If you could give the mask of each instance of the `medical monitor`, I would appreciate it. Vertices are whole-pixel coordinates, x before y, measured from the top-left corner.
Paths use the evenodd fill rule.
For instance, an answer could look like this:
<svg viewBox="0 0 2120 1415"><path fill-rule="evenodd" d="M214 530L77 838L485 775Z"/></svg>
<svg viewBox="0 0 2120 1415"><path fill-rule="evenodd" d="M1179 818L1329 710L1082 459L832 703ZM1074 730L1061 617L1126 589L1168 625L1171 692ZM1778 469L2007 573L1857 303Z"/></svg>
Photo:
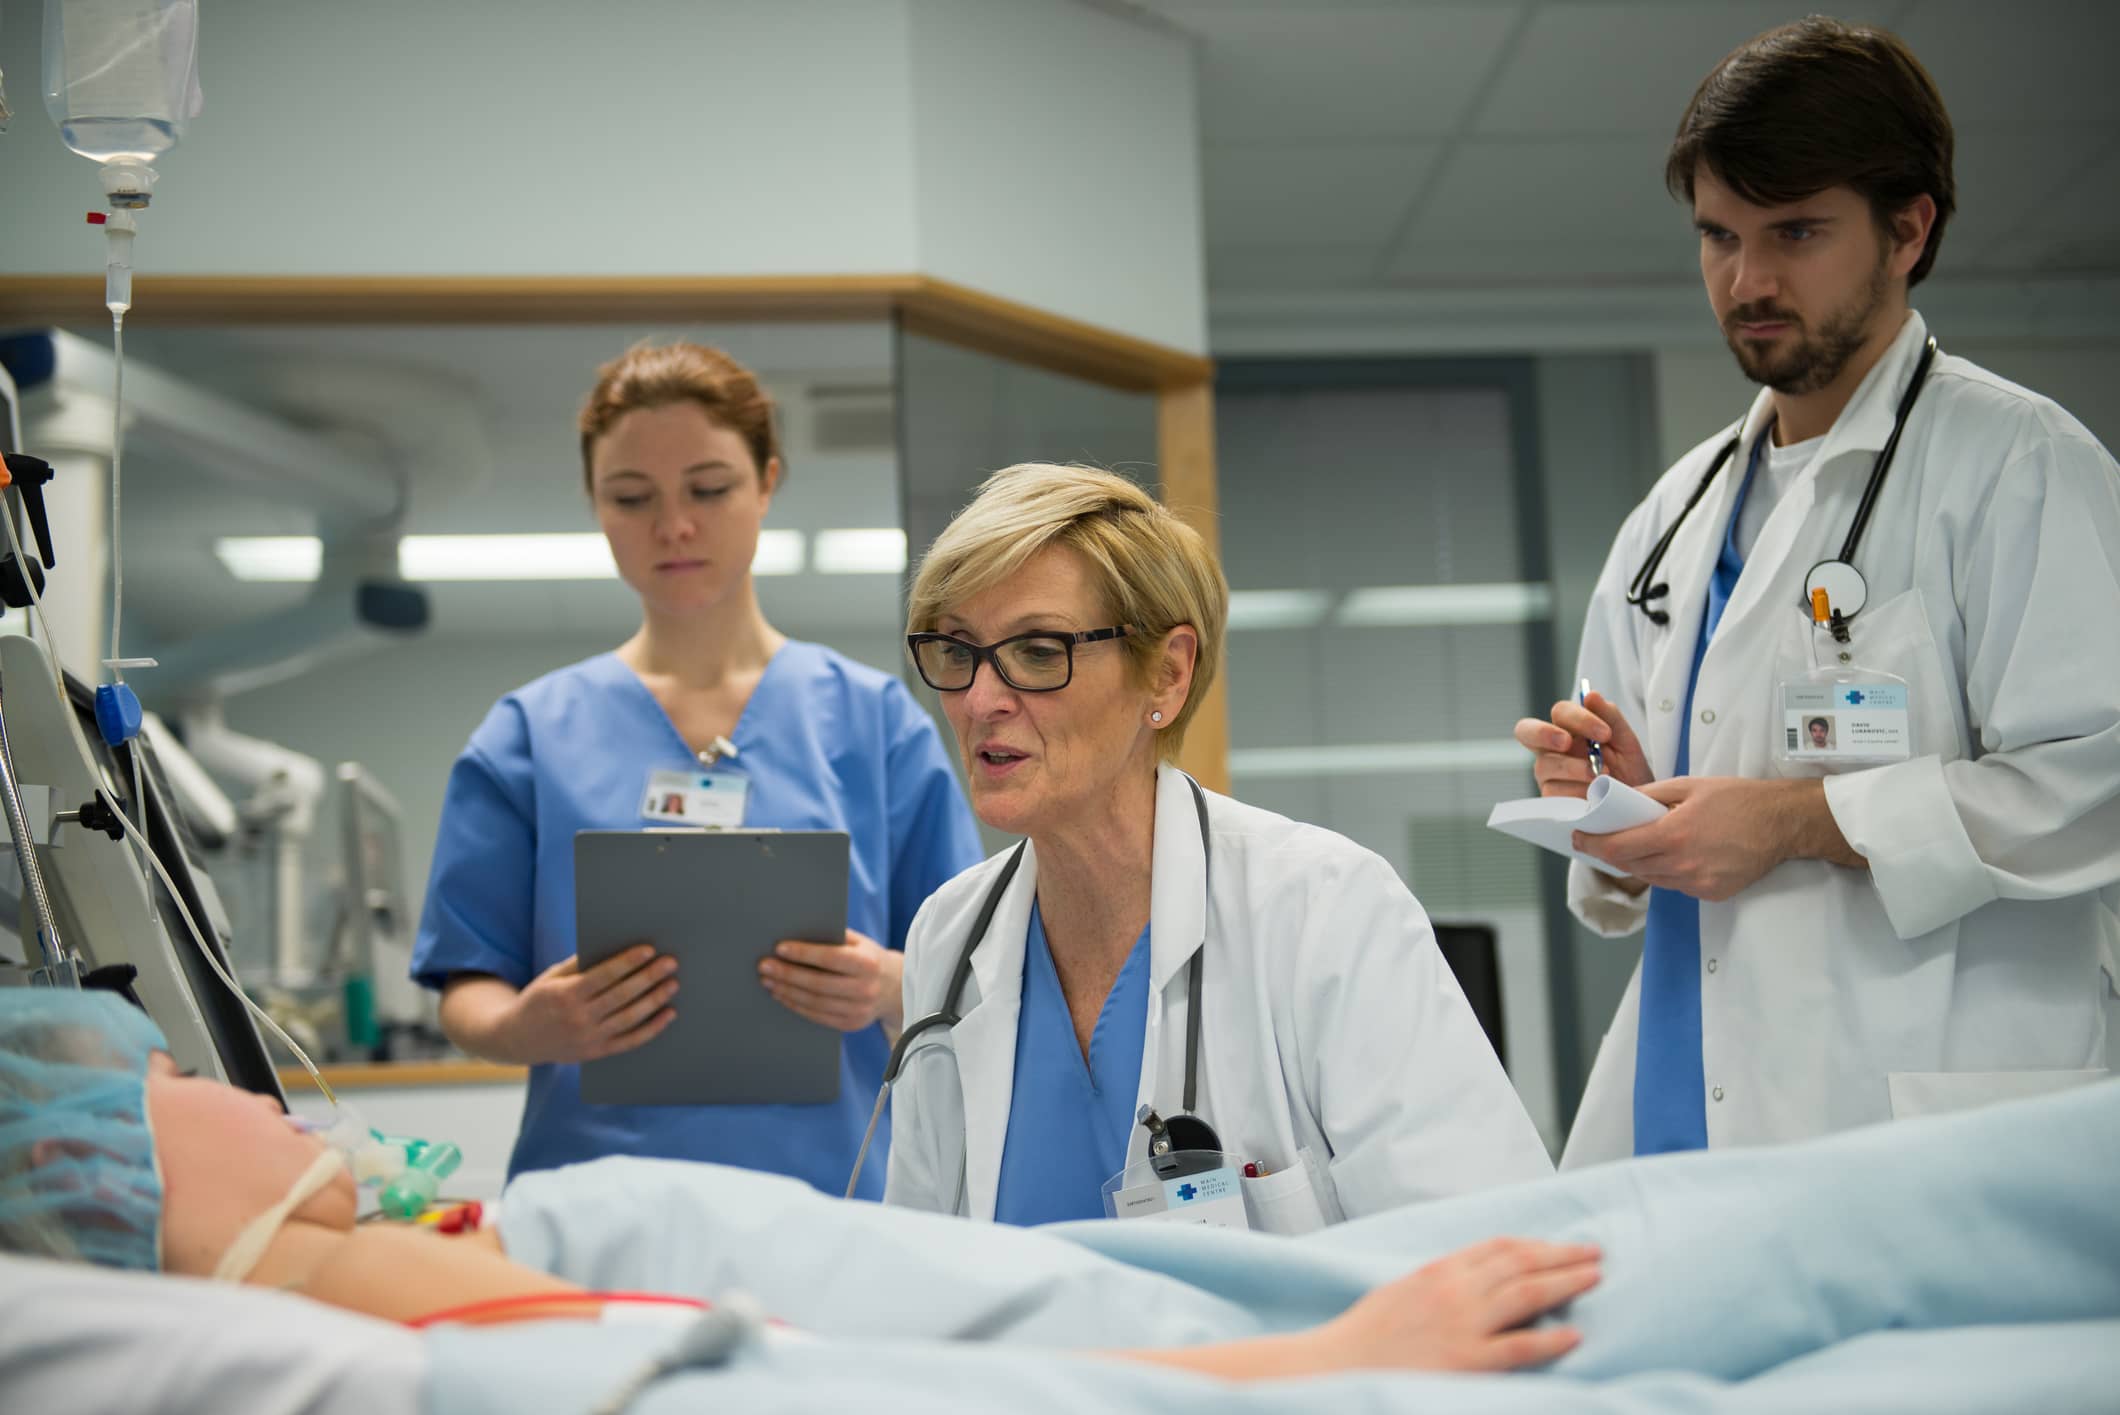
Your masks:
<svg viewBox="0 0 2120 1415"><path fill-rule="evenodd" d="M129 965L138 971L133 990L166 1035L179 1065L219 1074L236 1086L284 1099L271 1058L251 1017L202 954L167 888L141 864L131 846L72 822L56 827L58 845L37 850L62 940L80 953L87 969ZM0 701L16 771L23 785L49 788L51 809L78 807L100 788L123 805L149 842L222 967L230 970L227 918L210 877L199 867L188 830L171 808L169 786L154 752L141 740L113 749L104 743L95 724L93 690L67 673L62 696L52 690L49 667L40 647L20 635L0 635ZM11 853L0 865L6 898L19 902L22 875ZM7 950L32 965L43 962L34 940L14 937ZM18 906L1 923L10 925L23 916Z"/></svg>

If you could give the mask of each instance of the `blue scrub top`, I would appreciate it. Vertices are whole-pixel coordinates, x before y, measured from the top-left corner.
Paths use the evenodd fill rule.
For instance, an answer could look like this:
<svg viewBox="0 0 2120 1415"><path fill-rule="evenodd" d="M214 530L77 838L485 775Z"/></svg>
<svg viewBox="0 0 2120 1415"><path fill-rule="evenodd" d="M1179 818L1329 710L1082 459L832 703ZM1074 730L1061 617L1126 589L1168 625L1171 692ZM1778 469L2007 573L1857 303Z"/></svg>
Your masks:
<svg viewBox="0 0 2120 1415"><path fill-rule="evenodd" d="M1707 1148L1701 1008L1700 901L1679 891L1651 888L1641 972L1634 1100L1635 1155ZM1753 447L1710 580L1706 605L1692 655L1676 758L1676 775L1690 775L1690 735L1695 687L1705 652L1741 575L1745 563L1736 541L1738 523L1761 461L1768 434L1763 433Z"/></svg>
<svg viewBox="0 0 2120 1415"><path fill-rule="evenodd" d="M640 829L642 801L651 771L696 769L696 758L646 685L612 653L553 672L500 700L474 734L450 774L411 972L416 982L439 990L454 973L489 973L518 987L575 953L574 836L581 829ZM750 784L742 823L753 827L844 830L850 835L849 927L901 951L910 922L929 893L982 858L974 822L932 721L898 680L817 645L789 641L772 657L731 735ZM509 1175L617 1154L704 1160L792 1175L832 1194L842 1192L880 1082L889 1044L874 1025L843 1040L840 1093L836 1102L798 1106L632 1107L583 1103L575 1064L534 1065ZM880 1198L890 1118L885 1115L859 1193Z"/></svg>
<svg viewBox="0 0 2120 1415"><path fill-rule="evenodd" d="M1103 1183L1124 1168L1137 1106L1149 997L1150 930L1143 928L1103 1004L1085 1060L1049 948L1040 913L1034 904L1029 923L1010 1110L996 1192L995 1220L1020 1225L1104 1217Z"/></svg>

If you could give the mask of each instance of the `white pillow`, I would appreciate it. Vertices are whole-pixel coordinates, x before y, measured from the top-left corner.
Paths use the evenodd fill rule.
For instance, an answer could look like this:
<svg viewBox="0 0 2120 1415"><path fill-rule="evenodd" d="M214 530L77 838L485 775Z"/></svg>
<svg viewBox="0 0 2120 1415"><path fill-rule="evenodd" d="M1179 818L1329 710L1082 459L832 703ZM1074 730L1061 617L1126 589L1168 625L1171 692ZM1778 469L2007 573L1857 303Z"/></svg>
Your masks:
<svg viewBox="0 0 2120 1415"><path fill-rule="evenodd" d="M422 1337L405 1327L331 1308L293 1295L205 1280L128 1272L0 1253L0 1387L8 1410L60 1415L92 1411L165 1412L169 1415L225 1415L252 1410L322 1415L418 1415L426 1362Z"/></svg>

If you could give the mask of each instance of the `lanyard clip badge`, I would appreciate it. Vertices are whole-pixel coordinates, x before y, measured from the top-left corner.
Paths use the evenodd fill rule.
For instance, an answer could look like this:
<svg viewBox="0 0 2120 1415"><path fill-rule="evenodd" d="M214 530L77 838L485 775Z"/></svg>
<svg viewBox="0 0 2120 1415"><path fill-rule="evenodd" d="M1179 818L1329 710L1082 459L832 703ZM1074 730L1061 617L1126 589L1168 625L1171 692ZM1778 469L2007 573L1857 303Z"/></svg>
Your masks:
<svg viewBox="0 0 2120 1415"><path fill-rule="evenodd" d="M659 826L735 830L743 825L749 785L748 775L736 763L738 749L726 737L718 736L696 755L696 768L691 771L660 769L651 772L641 808L642 818Z"/></svg>
<svg viewBox="0 0 2120 1415"><path fill-rule="evenodd" d="M1776 736L1776 757L1787 767L1819 770L1880 765L1907 760L1913 752L1909 684L1897 675L1855 667L1848 618L1862 607L1867 592L1859 574L1844 561L1827 561L1814 568L1805 581L1813 630L1829 630L1839 646L1838 666L1815 668L1801 678L1784 680L1777 686L1777 713L1770 717ZM1836 606L1833 586L1853 593Z"/></svg>

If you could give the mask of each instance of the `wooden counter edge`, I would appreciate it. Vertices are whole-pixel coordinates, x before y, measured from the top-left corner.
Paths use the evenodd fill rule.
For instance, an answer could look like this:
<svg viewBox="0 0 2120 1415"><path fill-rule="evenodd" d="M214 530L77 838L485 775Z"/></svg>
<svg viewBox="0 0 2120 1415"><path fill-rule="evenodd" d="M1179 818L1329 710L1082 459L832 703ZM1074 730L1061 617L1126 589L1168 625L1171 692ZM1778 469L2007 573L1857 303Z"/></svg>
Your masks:
<svg viewBox="0 0 2120 1415"><path fill-rule="evenodd" d="M334 1090L500 1084L524 1081L529 1073L525 1067L471 1060L454 1061L339 1064L319 1067L323 1077ZM289 1093L315 1091L315 1084L307 1071L297 1065L277 1068L280 1082Z"/></svg>

